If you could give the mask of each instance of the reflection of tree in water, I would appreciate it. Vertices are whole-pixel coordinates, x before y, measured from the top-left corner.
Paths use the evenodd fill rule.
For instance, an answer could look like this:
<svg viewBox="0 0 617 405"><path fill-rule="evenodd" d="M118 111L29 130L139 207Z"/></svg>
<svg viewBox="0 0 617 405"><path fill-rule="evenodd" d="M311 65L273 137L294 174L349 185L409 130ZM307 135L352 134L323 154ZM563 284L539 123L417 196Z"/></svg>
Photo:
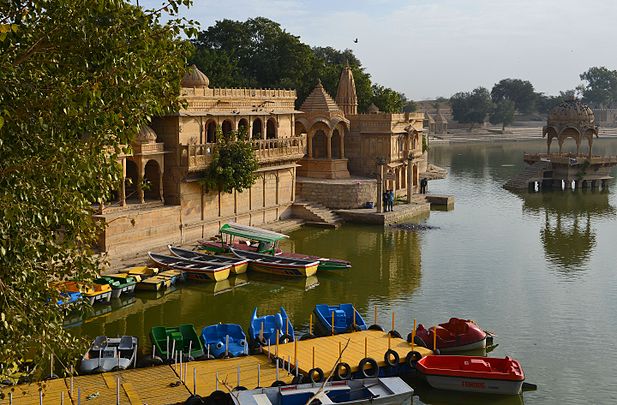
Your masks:
<svg viewBox="0 0 617 405"><path fill-rule="evenodd" d="M608 193L604 192L557 192L527 193L521 195L524 201L523 210L528 213L538 215L544 212L544 226L540 232L540 239L543 245L547 259L565 271L579 270L589 258L596 245L596 237L592 227L592 220L615 215L615 208L609 204Z"/></svg>

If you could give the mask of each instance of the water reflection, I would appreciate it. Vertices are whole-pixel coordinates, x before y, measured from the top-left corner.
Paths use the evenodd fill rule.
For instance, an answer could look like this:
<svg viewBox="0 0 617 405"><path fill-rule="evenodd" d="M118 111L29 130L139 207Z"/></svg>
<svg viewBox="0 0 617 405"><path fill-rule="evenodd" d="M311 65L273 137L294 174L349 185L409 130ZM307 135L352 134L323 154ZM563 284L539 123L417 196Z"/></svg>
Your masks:
<svg viewBox="0 0 617 405"><path fill-rule="evenodd" d="M520 195L523 199L523 211L537 217L543 217L544 224L540 231L540 237L545 253L545 257L561 271L568 272L584 269L596 245L596 234L593 230L592 219L603 218L615 215L615 207L609 204L609 194L605 192L578 191L554 192L545 191L540 193L525 193Z"/></svg>

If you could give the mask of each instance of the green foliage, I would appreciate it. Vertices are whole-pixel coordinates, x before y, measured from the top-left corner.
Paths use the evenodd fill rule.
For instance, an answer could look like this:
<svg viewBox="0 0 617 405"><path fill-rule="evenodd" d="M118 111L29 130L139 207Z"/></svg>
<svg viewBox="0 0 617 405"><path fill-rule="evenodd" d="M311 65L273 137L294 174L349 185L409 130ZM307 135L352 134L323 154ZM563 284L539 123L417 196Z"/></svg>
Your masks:
<svg viewBox="0 0 617 405"><path fill-rule="evenodd" d="M457 93L450 98L450 103L452 108L453 118L460 123L471 124L470 129L472 128L474 124L482 124L492 109L493 105L489 91L485 88L479 87L470 92L461 92Z"/></svg>
<svg viewBox="0 0 617 405"><path fill-rule="evenodd" d="M200 182L209 190L231 193L235 190L240 192L251 187L254 183L257 177L255 173L259 166L251 143L244 132L237 133L233 131L225 136L218 127L216 136L217 142L213 154L213 158L204 175Z"/></svg>
<svg viewBox="0 0 617 405"><path fill-rule="evenodd" d="M422 151L423 153L429 150L430 150L430 146L428 140L428 135L424 135L423 137L422 135Z"/></svg>
<svg viewBox="0 0 617 405"><path fill-rule="evenodd" d="M403 112L416 112L418 107L417 103L413 100L407 100L403 108Z"/></svg>
<svg viewBox="0 0 617 405"><path fill-rule="evenodd" d="M501 123L502 125L502 132L504 131L506 126L510 124L514 121L515 108L515 104L513 101L506 99L501 99L495 103L489 117L490 123L495 125Z"/></svg>
<svg viewBox="0 0 617 405"><path fill-rule="evenodd" d="M580 75L580 79L586 82L586 85L582 86L582 93L585 100L594 105L600 107L609 107L617 103L617 70L610 70L605 67L592 67Z"/></svg>
<svg viewBox="0 0 617 405"><path fill-rule="evenodd" d="M83 348L82 343L62 328L63 310L55 304L59 294L50 283L62 279L91 280L98 270L99 260L92 248L97 242L101 226L93 216L93 204L108 199L108 190L118 189L121 173L117 160L124 148L151 116L168 114L178 109L179 86L190 50L190 43L177 39L180 34L190 35L193 29L191 23L174 17L177 6L190 4L190 0L171 0L167 2L171 14L160 11L145 11L123 0L29 0L13 1L1 0L0 5L0 25L14 27L9 31L3 28L0 40L0 113L3 124L0 129L0 315L0 380L13 377L26 358L39 365L48 363L50 353L72 361Z"/></svg>
<svg viewBox="0 0 617 405"><path fill-rule="evenodd" d="M515 103L515 109L522 113L529 113L534 111L535 109L536 94L533 86L530 82L519 79L512 79L508 78L500 81L499 83L495 84L491 91L491 95L493 102L497 103L503 100L509 100Z"/></svg>

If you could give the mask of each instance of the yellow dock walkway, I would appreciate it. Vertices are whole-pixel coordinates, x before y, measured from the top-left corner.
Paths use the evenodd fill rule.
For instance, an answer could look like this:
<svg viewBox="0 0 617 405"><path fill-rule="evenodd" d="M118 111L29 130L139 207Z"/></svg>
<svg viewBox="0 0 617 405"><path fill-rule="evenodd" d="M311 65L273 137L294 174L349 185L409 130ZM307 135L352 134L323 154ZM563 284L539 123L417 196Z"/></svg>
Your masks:
<svg viewBox="0 0 617 405"><path fill-rule="evenodd" d="M290 343L278 346L278 357L285 360L290 359L292 365L295 365L295 347L297 343L298 369L306 375L310 369L317 367L322 369L327 377L337 360L339 355L339 348L343 349L349 341L348 347L344 352L341 361L349 364L353 372L358 371L359 362L367 356L377 361L380 368L385 366L384 354L388 349L388 334L385 332L368 330L360 332L350 333L318 338ZM405 360L407 355L411 350L411 345L402 338L390 338L390 348L398 353L402 364ZM423 357L432 354L431 350L415 345L414 350L420 353ZM271 346L269 350L272 356L276 355L276 346ZM313 348L315 355L313 364ZM365 341L366 343L366 356L365 353Z"/></svg>

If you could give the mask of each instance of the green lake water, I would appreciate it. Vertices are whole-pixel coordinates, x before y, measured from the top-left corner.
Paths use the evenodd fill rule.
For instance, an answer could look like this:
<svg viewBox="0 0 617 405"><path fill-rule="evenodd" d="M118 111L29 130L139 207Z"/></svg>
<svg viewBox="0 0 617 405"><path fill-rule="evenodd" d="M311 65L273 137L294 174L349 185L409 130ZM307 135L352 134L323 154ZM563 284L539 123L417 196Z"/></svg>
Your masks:
<svg viewBox="0 0 617 405"><path fill-rule="evenodd" d="M293 233L284 248L316 255L349 259L354 266L349 272L320 274L306 280L285 280L266 275L248 274L224 282L184 286L161 297L141 293L107 307L97 307L98 315L74 326L75 333L87 336L129 334L148 342L147 334L152 326L192 323L198 328L218 322L236 322L247 328L252 309L258 305L260 314L275 312L281 304L287 309L294 324L301 332L307 330L309 315L316 303L351 302L372 323L376 306L380 325L389 326L392 312L396 317L396 328L405 336L410 330L414 319L426 325L445 322L452 316L475 319L482 328L495 331L497 347L489 356L512 356L522 363L528 381L538 385L538 390L516 397L487 397L438 392L421 386L416 402L437 404L482 403L518 404L599 403L617 403L617 205L614 181L609 192L552 192L516 195L500 186L521 169L523 151L542 151L545 147L541 141L497 144L433 145L431 151L431 162L449 170L448 179L429 182L429 192L455 195L456 203L454 211L431 211L430 216L417 221L436 228L418 231L345 224L339 231L306 227ZM600 139L593 148L596 153L617 155L617 141Z"/></svg>

